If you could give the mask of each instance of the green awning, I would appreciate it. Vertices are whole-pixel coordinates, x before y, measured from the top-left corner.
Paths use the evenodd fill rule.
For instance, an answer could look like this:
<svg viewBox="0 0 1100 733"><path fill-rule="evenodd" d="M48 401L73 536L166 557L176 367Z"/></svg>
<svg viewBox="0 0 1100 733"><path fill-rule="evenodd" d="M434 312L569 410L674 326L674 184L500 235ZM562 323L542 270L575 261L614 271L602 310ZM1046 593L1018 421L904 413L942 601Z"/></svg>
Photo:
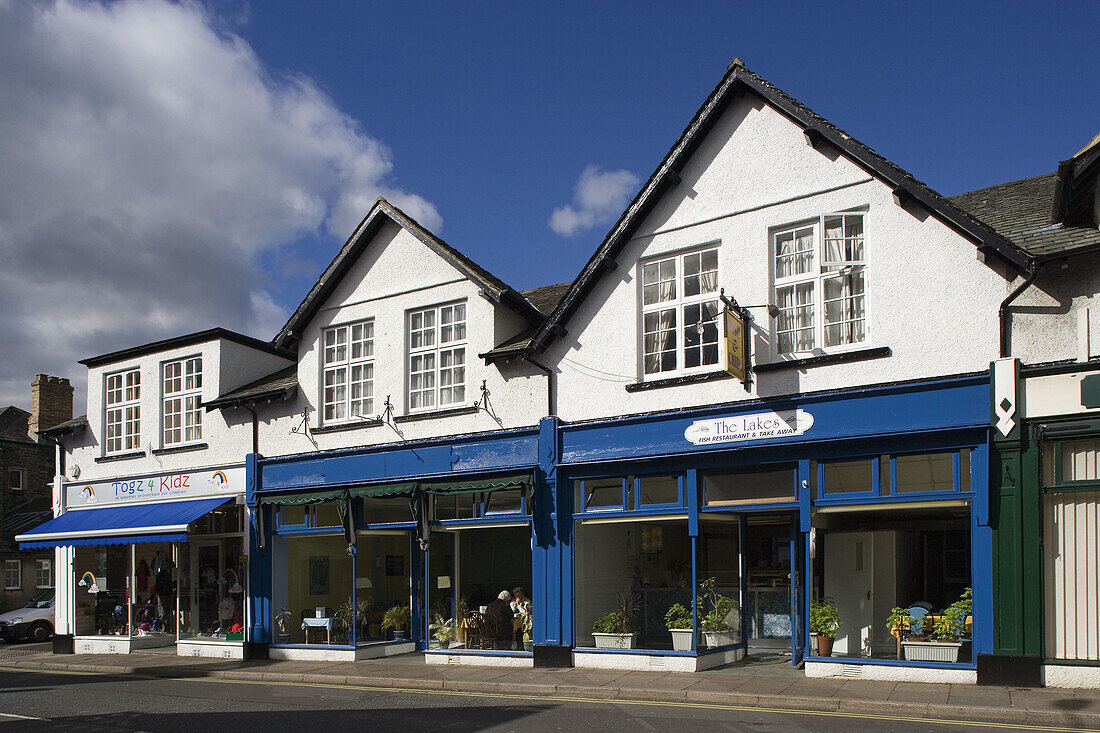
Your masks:
<svg viewBox="0 0 1100 733"><path fill-rule="evenodd" d="M411 496L417 489L420 485L418 481L407 482L398 482L354 487L348 490L351 497L384 498L389 498L403 496Z"/></svg>
<svg viewBox="0 0 1100 733"><path fill-rule="evenodd" d="M523 473L510 474L481 478L465 479L437 480L423 483L421 489L428 493L446 495L476 493L518 488L531 485L531 473Z"/></svg>
<svg viewBox="0 0 1100 733"><path fill-rule="evenodd" d="M347 491L343 489L332 489L330 490L318 490L302 492L261 494L256 501L262 505L275 505L292 506L333 501L347 498Z"/></svg>

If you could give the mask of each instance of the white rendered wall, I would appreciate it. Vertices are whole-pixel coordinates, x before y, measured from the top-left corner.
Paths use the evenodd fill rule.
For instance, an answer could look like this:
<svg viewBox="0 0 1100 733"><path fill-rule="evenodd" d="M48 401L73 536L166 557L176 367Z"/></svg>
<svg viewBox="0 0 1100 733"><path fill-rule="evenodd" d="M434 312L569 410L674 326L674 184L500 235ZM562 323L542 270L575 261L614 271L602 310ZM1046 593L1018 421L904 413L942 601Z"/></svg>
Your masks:
<svg viewBox="0 0 1100 733"><path fill-rule="evenodd" d="M1033 284L1011 304L1011 355L1019 358L1027 365L1100 356L1100 285L1100 255L1092 254L1048 264ZM1020 276L1006 290L1005 295L1024 281Z"/></svg>
<svg viewBox="0 0 1100 733"><path fill-rule="evenodd" d="M527 328L521 317L489 301L466 276L401 227L389 222L382 227L304 331L299 346L298 378L300 390L293 404L275 404L263 412L259 450L265 457L532 426L546 413L546 376L524 363L488 366L477 356ZM467 327L465 401L449 408L467 407L482 399L481 386L483 379L490 392L491 414L483 409L474 414L440 416L400 423L396 427L386 424L327 433L322 431L311 436L290 431L301 423L303 410L308 410L310 429L322 428L322 350L320 344L325 327L374 318L374 418L382 414L387 395L394 407L393 416L407 416L407 373L406 314L410 310L459 301L466 303Z"/></svg>
<svg viewBox="0 0 1100 733"><path fill-rule="evenodd" d="M164 448L162 432L162 363L201 354L203 362L202 401L212 401L229 389L237 388L291 363L270 354L219 339L209 341L88 369L87 430L64 439L68 451L67 466L77 465L80 471L79 482L92 482L119 477L195 470L200 468L241 464L252 448L251 422L238 411L202 411L202 449L161 455L145 455L118 461L95 462L105 454L104 406L106 375L137 367L141 374L141 450Z"/></svg>
<svg viewBox="0 0 1100 733"><path fill-rule="evenodd" d="M560 414L566 421L593 418L986 370L998 349L997 311L1007 289L1004 277L977 260L975 246L932 216L916 215L894 203L890 188L841 156L823 154L808 145L800 128L769 107L741 100L733 103L683 170L681 183L663 198L616 259L618 268L607 273L566 325L568 334L553 345L547 359L560 373ZM868 341L854 348L890 347L892 358L760 374L749 393L735 379L628 393L624 385L641 380L639 260L719 242L719 286L747 306L771 301L770 230L831 213L865 207ZM757 327L753 339L754 363L772 362L772 324L763 309L753 309Z"/></svg>

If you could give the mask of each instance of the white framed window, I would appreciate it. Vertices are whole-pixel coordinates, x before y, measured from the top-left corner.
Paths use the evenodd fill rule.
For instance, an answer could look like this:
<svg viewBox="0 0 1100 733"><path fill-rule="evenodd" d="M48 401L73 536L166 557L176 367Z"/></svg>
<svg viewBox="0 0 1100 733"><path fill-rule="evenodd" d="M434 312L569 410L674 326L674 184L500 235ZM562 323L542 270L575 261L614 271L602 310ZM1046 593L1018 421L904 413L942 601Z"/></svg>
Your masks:
<svg viewBox="0 0 1100 733"><path fill-rule="evenodd" d="M773 302L780 312L776 319L775 350L778 355L796 354L847 347L867 341L866 312L866 254L864 230L865 215L860 211L824 215L813 221L772 232Z"/></svg>
<svg viewBox="0 0 1100 733"><path fill-rule="evenodd" d="M18 590L22 588L21 569L21 561L18 559L6 559L4 562L4 586L6 590Z"/></svg>
<svg viewBox="0 0 1100 733"><path fill-rule="evenodd" d="M162 403L163 425L162 444L166 446L195 442L202 439L202 356L193 356L169 362L165 362L162 367L163 378Z"/></svg>
<svg viewBox="0 0 1100 733"><path fill-rule="evenodd" d="M140 372L137 368L106 376L106 420L106 453L113 453L138 449L140 445Z"/></svg>
<svg viewBox="0 0 1100 733"><path fill-rule="evenodd" d="M406 314L409 351L408 405L410 411L447 407L465 403L466 362L466 304L461 302L410 311Z"/></svg>
<svg viewBox="0 0 1100 733"><path fill-rule="evenodd" d="M720 358L719 347L718 248L711 248L648 261L641 264L643 371L645 375L688 373L718 365Z"/></svg>
<svg viewBox="0 0 1100 733"><path fill-rule="evenodd" d="M10 468L8 471L8 487L10 491L22 491L24 487L24 473L23 469L15 468Z"/></svg>
<svg viewBox="0 0 1100 733"><path fill-rule="evenodd" d="M54 586L52 559L36 559L36 588L50 588Z"/></svg>
<svg viewBox="0 0 1100 733"><path fill-rule="evenodd" d="M323 418L326 423L331 423L363 418L374 414L373 389L374 367L374 323L373 318L359 322L341 325L325 329L323 337Z"/></svg>

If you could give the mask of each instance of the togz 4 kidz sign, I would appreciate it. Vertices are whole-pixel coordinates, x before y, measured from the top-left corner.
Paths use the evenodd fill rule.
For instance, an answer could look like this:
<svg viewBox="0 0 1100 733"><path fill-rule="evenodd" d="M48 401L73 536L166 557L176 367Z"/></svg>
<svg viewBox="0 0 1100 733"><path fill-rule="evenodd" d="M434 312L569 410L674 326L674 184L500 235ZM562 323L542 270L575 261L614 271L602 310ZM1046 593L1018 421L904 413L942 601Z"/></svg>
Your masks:
<svg viewBox="0 0 1100 733"><path fill-rule="evenodd" d="M244 492L244 467L222 469L173 473L161 475L117 479L104 481L66 484L65 491L67 507L94 505L103 505L171 498L185 498Z"/></svg>

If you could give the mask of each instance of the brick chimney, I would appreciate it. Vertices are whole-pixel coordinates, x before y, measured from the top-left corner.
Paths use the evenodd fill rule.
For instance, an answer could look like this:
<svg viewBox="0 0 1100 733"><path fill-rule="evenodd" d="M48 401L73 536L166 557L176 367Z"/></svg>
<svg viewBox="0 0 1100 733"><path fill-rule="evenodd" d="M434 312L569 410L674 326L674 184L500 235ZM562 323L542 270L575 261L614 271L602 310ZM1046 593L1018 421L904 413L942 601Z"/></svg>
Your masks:
<svg viewBox="0 0 1100 733"><path fill-rule="evenodd" d="M42 374L37 374L32 383L32 395L31 414L28 424L29 437L38 441L38 431L49 428L72 419L73 415L73 400L74 390L67 378L55 377Z"/></svg>

